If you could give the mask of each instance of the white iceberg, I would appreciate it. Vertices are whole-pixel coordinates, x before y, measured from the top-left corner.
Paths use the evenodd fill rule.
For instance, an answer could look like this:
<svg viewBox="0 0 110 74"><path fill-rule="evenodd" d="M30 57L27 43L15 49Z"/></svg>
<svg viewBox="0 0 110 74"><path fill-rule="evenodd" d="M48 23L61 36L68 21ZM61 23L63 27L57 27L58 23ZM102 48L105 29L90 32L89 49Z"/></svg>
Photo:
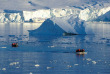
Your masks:
<svg viewBox="0 0 110 74"><path fill-rule="evenodd" d="M37 29L32 31L30 31L30 35L57 35L72 34L87 34L86 29L85 28L87 24L82 20L81 20L77 17L73 16L69 16L67 17L63 18L65 17L61 18L53 18L45 20L41 26Z"/></svg>

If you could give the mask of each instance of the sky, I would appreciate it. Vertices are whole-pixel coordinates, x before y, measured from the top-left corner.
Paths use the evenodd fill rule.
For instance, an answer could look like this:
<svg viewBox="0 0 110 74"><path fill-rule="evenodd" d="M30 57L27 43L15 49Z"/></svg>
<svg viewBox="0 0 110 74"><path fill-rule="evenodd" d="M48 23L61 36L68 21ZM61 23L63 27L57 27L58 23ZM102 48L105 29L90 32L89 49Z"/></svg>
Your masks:
<svg viewBox="0 0 110 74"><path fill-rule="evenodd" d="M82 6L92 4L99 2L105 1L107 3L109 1L110 3L110 0L4 0L0 0L0 10L31 10L42 9L57 8L64 8L70 6L70 7L75 6L79 7Z"/></svg>

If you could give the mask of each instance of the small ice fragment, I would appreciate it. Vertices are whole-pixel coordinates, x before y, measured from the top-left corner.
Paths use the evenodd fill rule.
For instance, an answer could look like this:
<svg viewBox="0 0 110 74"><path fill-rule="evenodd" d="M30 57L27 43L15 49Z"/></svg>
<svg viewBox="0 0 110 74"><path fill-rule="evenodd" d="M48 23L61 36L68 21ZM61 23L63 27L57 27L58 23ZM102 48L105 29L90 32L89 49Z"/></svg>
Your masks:
<svg viewBox="0 0 110 74"><path fill-rule="evenodd" d="M86 60L84 57L83 60Z"/></svg>
<svg viewBox="0 0 110 74"><path fill-rule="evenodd" d="M8 48L6 47L0 47L3 48Z"/></svg>
<svg viewBox="0 0 110 74"><path fill-rule="evenodd" d="M92 60L89 58L85 60L90 61Z"/></svg>
<svg viewBox="0 0 110 74"><path fill-rule="evenodd" d="M20 67L15 67L18 68Z"/></svg>
<svg viewBox="0 0 110 74"><path fill-rule="evenodd" d="M18 62L13 62L8 65L16 65L20 63Z"/></svg>
<svg viewBox="0 0 110 74"><path fill-rule="evenodd" d="M37 64L34 66L38 67L41 65Z"/></svg>
<svg viewBox="0 0 110 74"><path fill-rule="evenodd" d="M96 61L92 61L93 64L96 64Z"/></svg>
<svg viewBox="0 0 110 74"><path fill-rule="evenodd" d="M74 66L78 66L80 64L74 64Z"/></svg>
<svg viewBox="0 0 110 74"><path fill-rule="evenodd" d="M67 67L73 67L71 65L67 65Z"/></svg>
<svg viewBox="0 0 110 74"><path fill-rule="evenodd" d="M2 68L3 71L7 70L5 69L7 68Z"/></svg>
<svg viewBox="0 0 110 74"><path fill-rule="evenodd" d="M47 69L51 69L53 67L47 67Z"/></svg>

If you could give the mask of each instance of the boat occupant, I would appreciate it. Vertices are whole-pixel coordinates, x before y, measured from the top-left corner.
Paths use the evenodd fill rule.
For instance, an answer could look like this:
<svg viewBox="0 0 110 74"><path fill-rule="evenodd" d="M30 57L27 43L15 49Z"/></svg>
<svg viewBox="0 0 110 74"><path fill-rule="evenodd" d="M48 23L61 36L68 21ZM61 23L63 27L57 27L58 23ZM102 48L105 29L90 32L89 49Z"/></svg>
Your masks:
<svg viewBox="0 0 110 74"><path fill-rule="evenodd" d="M76 52L85 52L85 50L83 49L77 49Z"/></svg>
<svg viewBox="0 0 110 74"><path fill-rule="evenodd" d="M18 47L18 43L12 43L12 47Z"/></svg>

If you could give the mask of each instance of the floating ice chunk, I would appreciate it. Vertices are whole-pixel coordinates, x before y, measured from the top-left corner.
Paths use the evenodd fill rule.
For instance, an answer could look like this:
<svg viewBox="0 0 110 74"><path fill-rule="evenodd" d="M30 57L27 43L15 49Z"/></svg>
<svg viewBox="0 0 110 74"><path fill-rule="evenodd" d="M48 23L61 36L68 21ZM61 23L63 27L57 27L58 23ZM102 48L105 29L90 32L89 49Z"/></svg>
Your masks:
<svg viewBox="0 0 110 74"><path fill-rule="evenodd" d="M18 62L13 62L8 65L16 65L20 63Z"/></svg>
<svg viewBox="0 0 110 74"><path fill-rule="evenodd" d="M54 67L52 67L47 67L47 69L50 69Z"/></svg>
<svg viewBox="0 0 110 74"><path fill-rule="evenodd" d="M67 65L67 67L73 67L71 65Z"/></svg>
<svg viewBox="0 0 110 74"><path fill-rule="evenodd" d="M74 64L74 66L78 66L80 64Z"/></svg>
<svg viewBox="0 0 110 74"><path fill-rule="evenodd" d="M93 65L94 64L98 63L96 61L92 61Z"/></svg>
<svg viewBox="0 0 110 74"><path fill-rule="evenodd" d="M89 58L85 59L88 61L91 61L91 59Z"/></svg>
<svg viewBox="0 0 110 74"><path fill-rule="evenodd" d="M36 63L35 67L39 67L41 65L37 64Z"/></svg>
<svg viewBox="0 0 110 74"><path fill-rule="evenodd" d="M18 68L20 67L15 67Z"/></svg>
<svg viewBox="0 0 110 74"><path fill-rule="evenodd" d="M56 46L49 46L47 47L53 48Z"/></svg>
<svg viewBox="0 0 110 74"><path fill-rule="evenodd" d="M0 47L3 48L8 48L6 47Z"/></svg>
<svg viewBox="0 0 110 74"><path fill-rule="evenodd" d="M7 68L2 68L3 71L7 70L5 69Z"/></svg>

